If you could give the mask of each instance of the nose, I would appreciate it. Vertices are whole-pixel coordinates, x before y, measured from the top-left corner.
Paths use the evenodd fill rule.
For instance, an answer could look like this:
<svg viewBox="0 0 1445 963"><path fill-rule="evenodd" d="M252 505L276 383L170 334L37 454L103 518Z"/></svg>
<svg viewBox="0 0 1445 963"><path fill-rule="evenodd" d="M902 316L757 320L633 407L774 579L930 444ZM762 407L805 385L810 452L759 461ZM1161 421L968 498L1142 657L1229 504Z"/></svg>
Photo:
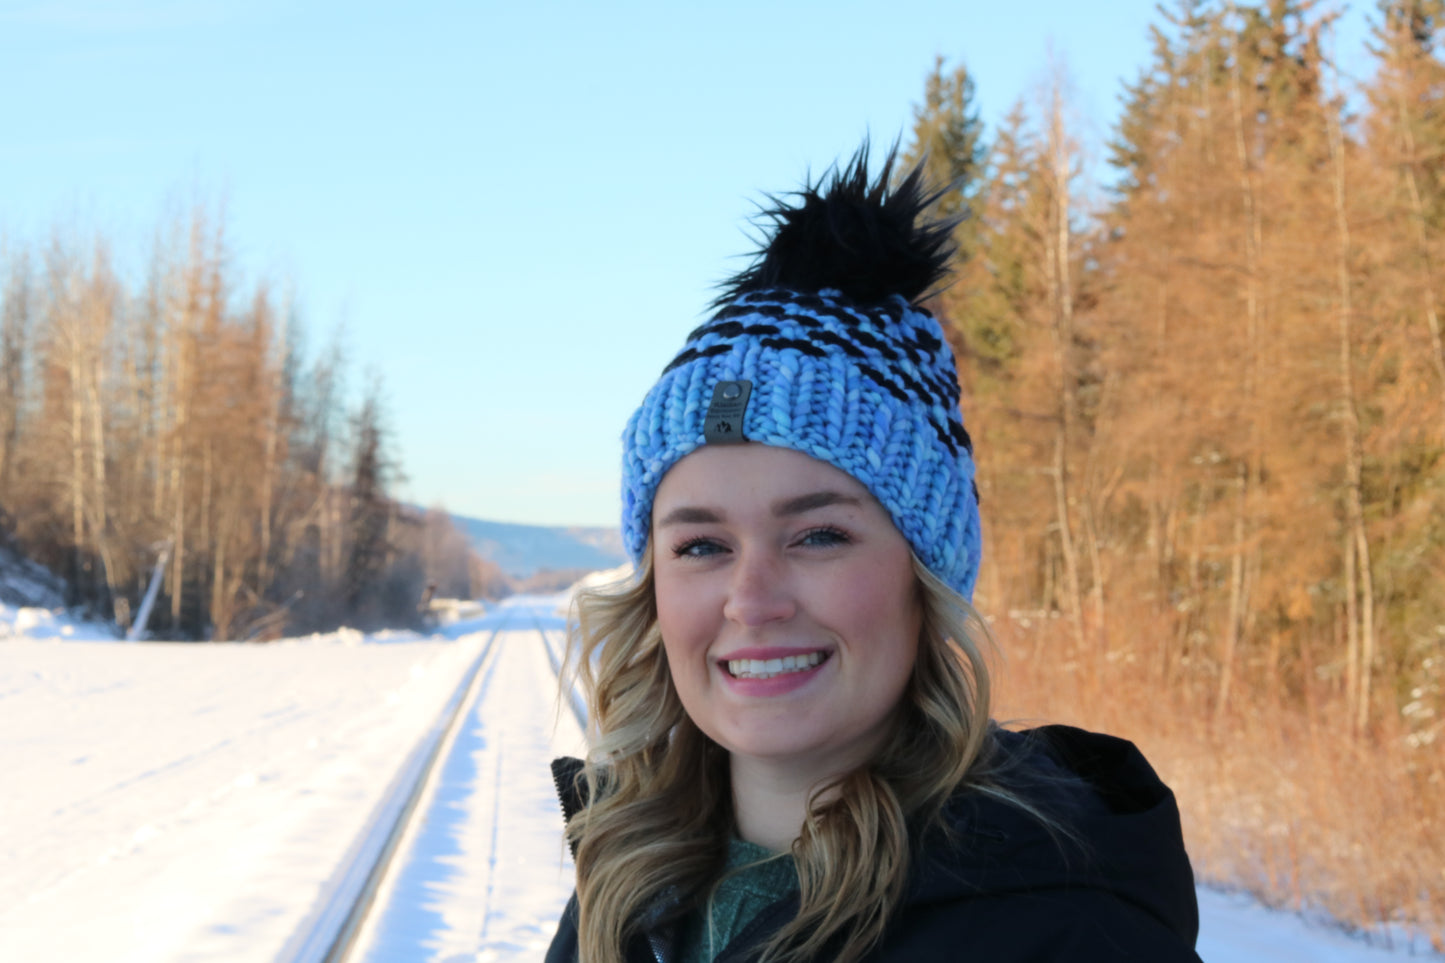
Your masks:
<svg viewBox="0 0 1445 963"><path fill-rule="evenodd" d="M796 613L796 602L780 562L766 551L741 549L732 568L727 600L722 613L726 618L739 624L750 627L791 618Z"/></svg>

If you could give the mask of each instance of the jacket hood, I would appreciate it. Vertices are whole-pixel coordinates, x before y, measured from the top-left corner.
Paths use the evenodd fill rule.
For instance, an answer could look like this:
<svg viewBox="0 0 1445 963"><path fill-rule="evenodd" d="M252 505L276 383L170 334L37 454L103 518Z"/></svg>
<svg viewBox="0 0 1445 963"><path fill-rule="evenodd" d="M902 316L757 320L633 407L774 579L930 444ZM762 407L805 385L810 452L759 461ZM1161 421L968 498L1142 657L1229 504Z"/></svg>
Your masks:
<svg viewBox="0 0 1445 963"><path fill-rule="evenodd" d="M1193 874L1184 848L1175 797L1132 742L1067 726L1049 726L1023 732L997 730L996 783L1030 803L1044 819L977 787L955 795L944 811L946 830L930 833L921 844L908 902L915 905L952 901L972 896L1092 890L1136 906L1193 945L1199 926Z"/></svg>

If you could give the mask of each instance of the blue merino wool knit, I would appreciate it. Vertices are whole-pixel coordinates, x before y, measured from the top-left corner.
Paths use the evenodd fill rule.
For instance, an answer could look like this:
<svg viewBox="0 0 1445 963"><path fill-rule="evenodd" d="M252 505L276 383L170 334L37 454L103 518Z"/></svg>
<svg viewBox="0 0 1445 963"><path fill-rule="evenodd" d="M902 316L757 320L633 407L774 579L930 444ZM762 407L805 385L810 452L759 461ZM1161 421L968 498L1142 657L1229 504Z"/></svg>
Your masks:
<svg viewBox="0 0 1445 963"><path fill-rule="evenodd" d="M864 307L833 288L811 294L776 288L743 293L695 330L631 418L623 438L623 536L630 558L639 563L649 540L653 499L663 475L681 458L705 443L705 422L719 382L748 382L751 391L741 424L745 440L797 450L849 473L877 498L924 565L965 598L971 598L980 565L981 540L971 443L962 423L955 360L936 319L897 294Z"/></svg>

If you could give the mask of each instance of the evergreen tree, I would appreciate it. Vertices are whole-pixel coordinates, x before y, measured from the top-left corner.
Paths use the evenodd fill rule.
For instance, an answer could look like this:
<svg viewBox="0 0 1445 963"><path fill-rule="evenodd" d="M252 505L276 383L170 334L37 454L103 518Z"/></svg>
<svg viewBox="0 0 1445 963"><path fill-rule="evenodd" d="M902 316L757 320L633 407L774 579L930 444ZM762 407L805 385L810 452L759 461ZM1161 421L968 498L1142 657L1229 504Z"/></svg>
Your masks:
<svg viewBox="0 0 1445 963"><path fill-rule="evenodd" d="M941 55L926 79L923 102L914 107L911 141L903 156L902 171L910 170L921 161L929 184L946 190L937 203L937 216L966 218L971 212L982 184L985 152L982 136L983 126L974 103L974 83L965 66L959 65L946 73ZM962 253L967 257L973 233L965 228L959 235Z"/></svg>
<svg viewBox="0 0 1445 963"><path fill-rule="evenodd" d="M378 385L374 381L366 391L353 422L353 448L350 492L349 547L342 591L347 612L372 614L376 607L376 598L391 550L387 533L392 508L385 492L390 466L385 457Z"/></svg>
<svg viewBox="0 0 1445 963"><path fill-rule="evenodd" d="M1369 338L1379 385L1364 414L1377 442L1367 450L1363 467L1366 506L1379 547L1376 566L1382 616L1382 673L1394 682L1397 699L1412 710L1405 717L1412 729L1428 729L1434 714L1445 712L1445 690L1434 667L1445 661L1445 598L1438 590L1438 573L1445 570L1445 349L1442 345L1442 302L1445 298L1445 66L1440 49L1445 7L1441 0L1380 0L1372 32L1377 71L1365 90L1370 109L1363 126L1371 170L1362 243L1373 280L1366 305L1375 322Z"/></svg>

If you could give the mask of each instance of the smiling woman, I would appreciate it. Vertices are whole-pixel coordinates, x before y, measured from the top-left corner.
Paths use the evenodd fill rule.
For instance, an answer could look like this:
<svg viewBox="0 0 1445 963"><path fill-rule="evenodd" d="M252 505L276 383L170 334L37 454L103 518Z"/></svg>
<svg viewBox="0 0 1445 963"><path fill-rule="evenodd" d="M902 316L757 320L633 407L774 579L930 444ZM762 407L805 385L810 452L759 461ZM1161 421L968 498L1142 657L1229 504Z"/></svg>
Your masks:
<svg viewBox="0 0 1445 963"><path fill-rule="evenodd" d="M951 225L922 222L933 200L915 170L892 184L892 157L872 181L862 152L828 181L769 212L773 228L759 260L737 277L644 399L624 435L624 538L638 570L633 582L580 595L570 662L588 694L593 740L591 758L553 763L577 865L577 888L547 958L551 963L656 961L1112 960L1193 961L1198 912L1172 795L1128 742L1060 727L1011 734L989 722L989 676L977 642L987 636L968 601L978 574L980 539L971 442L962 425L955 363L939 323L918 305L947 270Z"/></svg>
<svg viewBox="0 0 1445 963"><path fill-rule="evenodd" d="M790 449L759 445L707 447L681 460L663 479L656 498L654 573L658 623L674 686L692 723L731 755L733 796L762 794L755 781L774 788L790 784L793 813L771 805L736 806L741 838L779 850L787 850L805 817L808 790L867 763L882 744L915 662L921 615L909 547L880 504L858 482L834 467Z"/></svg>

